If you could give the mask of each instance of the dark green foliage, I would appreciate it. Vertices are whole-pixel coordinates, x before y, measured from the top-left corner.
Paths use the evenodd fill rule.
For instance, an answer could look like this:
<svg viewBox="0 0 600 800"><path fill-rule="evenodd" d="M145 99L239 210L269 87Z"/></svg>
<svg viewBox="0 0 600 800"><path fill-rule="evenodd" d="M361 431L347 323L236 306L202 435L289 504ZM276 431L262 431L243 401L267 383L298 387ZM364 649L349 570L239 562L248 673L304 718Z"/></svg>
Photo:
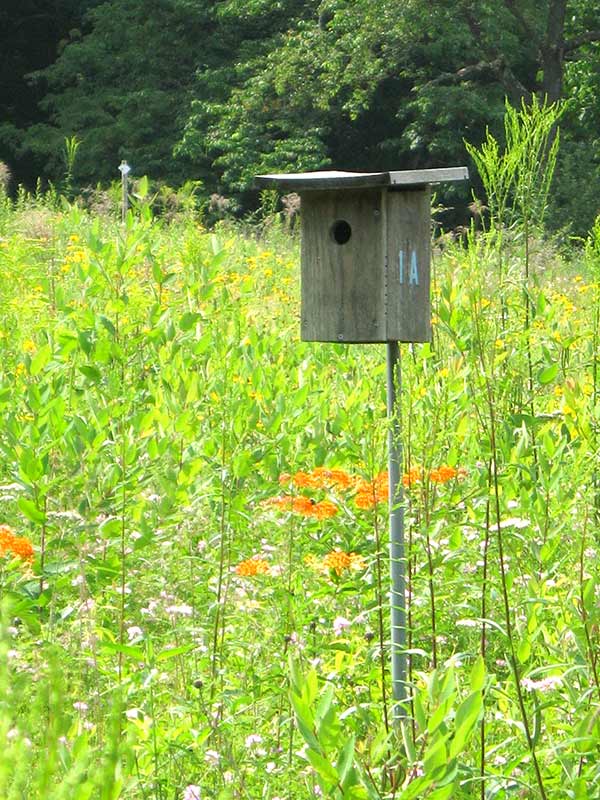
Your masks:
<svg viewBox="0 0 600 800"><path fill-rule="evenodd" d="M482 142L488 130L501 139L505 98L516 108L524 100L565 100L568 108L561 121L563 148L557 171L560 186L552 200L550 223L561 228L568 218L572 231L583 234L596 214L599 177L596 159L600 85L599 44L600 0L477 0L413 0L407 4L391 0L273 0L202 2L187 0L116 0L56 3L51 25L43 26L48 4L33 0L20 5L10 0L8 9L0 12L5 34L2 65L6 89L0 96L0 155L22 180L41 173L55 180L64 179L64 139L76 135L81 142L73 172L74 186L114 179L120 158L128 158L136 172L177 185L187 179L202 180L207 194L235 195L241 209L257 203L250 184L257 172L315 169L330 165L345 169L369 170L451 165L464 162L463 141ZM582 214L574 199L582 180L590 190ZM464 209L469 198L466 194L443 198Z"/></svg>
<svg viewBox="0 0 600 800"><path fill-rule="evenodd" d="M52 123L30 129L27 142L32 151L47 156L49 173L56 175L61 165L57 161L57 140L75 133L83 140L74 175L84 181L114 179L120 158L128 158L138 174L148 173L158 178L168 177L173 181L181 181L186 176L179 163L172 163L172 147L181 130L184 112L189 101L190 82L196 62L196 50L205 35L204 15L187 3L176 0L125 0L125 2L105 2L88 14L90 32L80 40L69 42L58 61L38 77L47 82L48 90L42 104Z"/></svg>

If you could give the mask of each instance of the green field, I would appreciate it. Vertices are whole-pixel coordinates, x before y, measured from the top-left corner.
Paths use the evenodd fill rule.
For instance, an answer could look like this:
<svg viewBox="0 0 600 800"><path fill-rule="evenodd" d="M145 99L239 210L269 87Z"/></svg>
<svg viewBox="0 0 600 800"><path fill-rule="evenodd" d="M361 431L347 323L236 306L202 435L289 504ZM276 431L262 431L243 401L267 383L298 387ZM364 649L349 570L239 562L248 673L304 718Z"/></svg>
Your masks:
<svg viewBox="0 0 600 800"><path fill-rule="evenodd" d="M585 242L570 250L514 227L500 237L474 229L458 239L438 231L434 237L433 336L431 344L402 346L402 410L412 697L402 729L393 726L389 684L385 354L383 346L309 344L299 341L299 240L276 215L255 228L223 223L208 232L192 214L156 220L141 203L124 224L51 198L23 198L0 206L0 453L0 579L3 627L0 642L0 797L7 800L117 800L368 798L599 798L600 792L598 525L600 517L599 434L600 224Z"/></svg>

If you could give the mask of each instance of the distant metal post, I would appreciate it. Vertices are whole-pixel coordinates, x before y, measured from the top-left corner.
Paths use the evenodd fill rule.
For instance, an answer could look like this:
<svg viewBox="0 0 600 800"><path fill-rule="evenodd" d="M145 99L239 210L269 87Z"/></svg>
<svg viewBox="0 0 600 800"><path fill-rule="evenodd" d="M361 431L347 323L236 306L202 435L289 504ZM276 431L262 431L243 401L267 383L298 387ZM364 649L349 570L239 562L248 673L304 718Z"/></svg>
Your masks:
<svg viewBox="0 0 600 800"><path fill-rule="evenodd" d="M131 168L124 159L118 167L121 173L122 193L122 222L124 223L126 219L128 207L128 175L131 170Z"/></svg>
<svg viewBox="0 0 600 800"><path fill-rule="evenodd" d="M402 451L399 400L401 385L401 368L399 342L390 340L387 344L387 409L389 421L388 442L389 456L390 550L391 591L390 596L391 624L391 658L393 710L395 722L407 716L403 706L408 696L406 652L405 564L404 543L404 519L402 501Z"/></svg>

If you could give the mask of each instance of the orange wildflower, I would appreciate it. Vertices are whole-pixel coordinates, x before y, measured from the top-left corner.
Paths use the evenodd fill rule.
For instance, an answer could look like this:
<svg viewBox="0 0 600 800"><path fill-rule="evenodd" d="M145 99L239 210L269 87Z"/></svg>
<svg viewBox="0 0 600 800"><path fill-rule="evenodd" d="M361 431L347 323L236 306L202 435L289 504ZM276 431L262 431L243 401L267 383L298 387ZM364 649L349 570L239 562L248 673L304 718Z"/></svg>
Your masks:
<svg viewBox="0 0 600 800"><path fill-rule="evenodd" d="M389 494L388 483L388 472L386 471L378 474L373 480L359 479L356 484L356 490L355 503L358 508L365 509L369 509L374 507L381 502L387 502Z"/></svg>
<svg viewBox="0 0 600 800"><path fill-rule="evenodd" d="M312 471L311 476L314 483L320 487L328 488L350 489L356 482L356 478L352 476L344 470L337 468L332 468L318 467Z"/></svg>
<svg viewBox="0 0 600 800"><path fill-rule="evenodd" d="M318 485L310 474L302 471L299 471L293 476L292 480L295 486L302 488L317 488Z"/></svg>
<svg viewBox="0 0 600 800"><path fill-rule="evenodd" d="M430 480L434 483L445 483L461 474L464 474L465 470L459 470L450 466L443 465L436 469L430 471Z"/></svg>
<svg viewBox="0 0 600 800"><path fill-rule="evenodd" d="M356 553L347 553L339 549L337 549L327 554L323 559L322 564L325 569L334 571L340 577L344 571L354 569L356 570L363 569L365 565L364 558Z"/></svg>
<svg viewBox="0 0 600 800"><path fill-rule="evenodd" d="M355 485L357 478L346 471L338 468L316 467L311 472L299 471L292 475L283 472L279 478L280 484L284 485L292 483L299 488L319 489L322 488L335 488L344 490L351 488Z"/></svg>
<svg viewBox="0 0 600 800"><path fill-rule="evenodd" d="M6 525L0 525L0 553L3 553L11 548L12 543L16 537L10 527Z"/></svg>
<svg viewBox="0 0 600 800"><path fill-rule="evenodd" d="M254 557L254 558L247 559L241 562L236 566L235 570L238 575L246 577L251 577L260 574L267 574L271 571L269 565L266 560Z"/></svg>
<svg viewBox="0 0 600 800"><path fill-rule="evenodd" d="M32 543L26 537L15 537L11 547L12 552L20 557L25 561L32 562L34 557L34 551Z"/></svg>
<svg viewBox="0 0 600 800"><path fill-rule="evenodd" d="M318 519L325 519L335 516L338 510L336 505L330 501L324 500L316 503L313 499L303 495L294 496L290 495L285 495L279 497L271 498L265 501L265 505L272 506L287 511L291 511L303 516L314 517Z"/></svg>
<svg viewBox="0 0 600 800"><path fill-rule="evenodd" d="M16 555L28 562L32 562L34 557L34 549L30 540L25 537L16 536L10 527L6 525L0 525L0 554L11 554Z"/></svg>
<svg viewBox="0 0 600 800"><path fill-rule="evenodd" d="M411 467L408 472L403 475L402 482L405 487L409 487L413 484L422 480L422 471L420 467Z"/></svg>
<svg viewBox="0 0 600 800"><path fill-rule="evenodd" d="M315 503L311 499L303 495L298 496L293 498L292 506L292 510L296 513L306 516L312 516Z"/></svg>
<svg viewBox="0 0 600 800"><path fill-rule="evenodd" d="M323 500L313 505L310 514L318 519L325 519L330 518L336 515L338 510L334 503L327 500Z"/></svg>

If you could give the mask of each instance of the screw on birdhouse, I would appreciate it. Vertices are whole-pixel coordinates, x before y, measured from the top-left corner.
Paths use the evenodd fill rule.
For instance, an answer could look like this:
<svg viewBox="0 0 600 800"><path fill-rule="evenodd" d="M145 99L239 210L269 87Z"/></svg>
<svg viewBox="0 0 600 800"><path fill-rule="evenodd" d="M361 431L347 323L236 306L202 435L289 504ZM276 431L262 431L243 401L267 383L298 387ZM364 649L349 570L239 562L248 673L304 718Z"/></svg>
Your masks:
<svg viewBox="0 0 600 800"><path fill-rule="evenodd" d="M377 173L321 172L256 176L255 183L258 188L272 187L300 193L302 205L301 266L301 337L305 341L359 343L386 342L389 473L391 672L394 719L397 724L405 718L410 697L407 669L404 529L401 475L402 471L400 342L429 342L431 336L430 279L431 183L468 180L467 167Z"/></svg>
<svg viewBox="0 0 600 800"><path fill-rule="evenodd" d="M125 223L128 209L128 176L131 170L131 168L124 159L122 161L118 168L121 173L122 195L122 201L121 205L122 215L122 222Z"/></svg>

